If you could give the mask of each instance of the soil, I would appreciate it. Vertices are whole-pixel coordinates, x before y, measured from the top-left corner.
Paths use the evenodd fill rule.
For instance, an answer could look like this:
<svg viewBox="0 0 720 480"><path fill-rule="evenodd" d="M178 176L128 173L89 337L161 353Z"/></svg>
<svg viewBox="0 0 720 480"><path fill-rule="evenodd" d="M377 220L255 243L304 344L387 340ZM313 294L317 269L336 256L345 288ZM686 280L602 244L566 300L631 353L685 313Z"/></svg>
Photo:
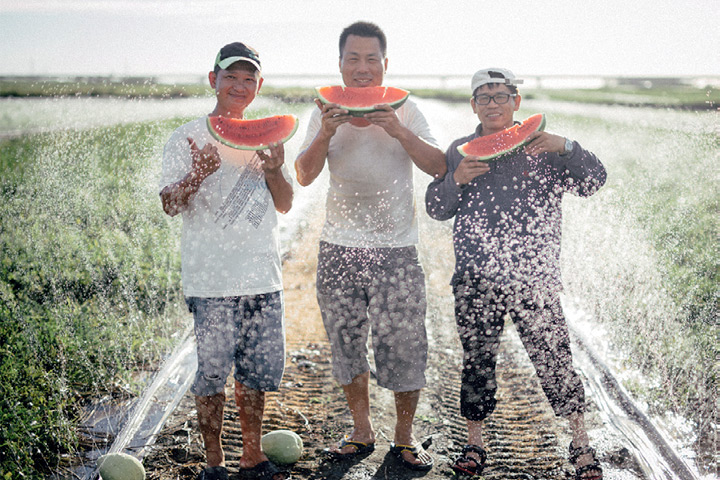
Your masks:
<svg viewBox="0 0 720 480"><path fill-rule="evenodd" d="M420 257L426 271L428 295L427 325L430 340L428 382L423 391L415 422L415 434L419 440L433 442L428 449L436 461L431 472L413 472L404 468L388 451L392 439L395 419L393 395L371 382L372 418L377 437L376 450L368 456L353 462L333 463L324 458L321 450L335 443L352 430L351 418L342 390L331 375L330 351L315 298L315 274L318 239L323 213L320 208L308 222L283 266L287 325L287 367L280 392L267 394L264 430L287 429L297 432L304 441L304 453L298 462L289 466L293 479L442 479L454 477L450 467L466 440L465 423L459 413L461 351L452 316L452 301L449 283L453 260L451 235L447 224L421 219ZM483 476L487 479L572 479L572 468L565 459L569 440L567 423L555 418L541 390L533 369L512 326L508 324L501 346L498 368L498 407L486 423L486 444L490 456ZM188 393L161 432L150 454L143 460L149 480L194 479L205 465L192 394ZM223 440L231 478L239 478L236 467L242 451L242 439L232 393L232 386L228 383ZM589 403L586 421L591 432L603 429L593 405ZM627 461L622 451L605 452L601 460L619 465Z"/></svg>

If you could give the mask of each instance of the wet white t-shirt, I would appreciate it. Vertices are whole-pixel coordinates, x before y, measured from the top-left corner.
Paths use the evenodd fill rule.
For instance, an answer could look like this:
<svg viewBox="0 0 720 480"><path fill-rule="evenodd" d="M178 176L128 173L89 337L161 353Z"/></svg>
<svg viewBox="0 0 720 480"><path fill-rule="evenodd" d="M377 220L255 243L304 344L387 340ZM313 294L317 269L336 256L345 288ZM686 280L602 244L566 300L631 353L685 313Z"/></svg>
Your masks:
<svg viewBox="0 0 720 480"><path fill-rule="evenodd" d="M231 148L216 141L209 132L204 116L178 128L167 142L164 149L160 189L181 180L190 170L192 162L187 137L193 138L200 149L208 142L216 145L221 157L221 167L202 183L197 193L191 197L188 209L182 212L182 227L181 250L183 291L185 296L216 297L260 294L281 290L282 284L276 211L256 152ZM283 173L288 182L293 182L284 164Z"/></svg>
<svg viewBox="0 0 720 480"><path fill-rule="evenodd" d="M372 125L365 127L344 124L338 128L330 143L327 160L330 176L330 182L326 203L326 219L320 240L343 246L368 248L387 247L401 247L415 245L418 240L416 208L413 191L413 162L398 140L391 137L380 127ZM430 144L436 145L426 120L413 101L408 100L396 112L402 124ZM301 151L307 149L321 127L321 112L317 109L312 112L305 141Z"/></svg>

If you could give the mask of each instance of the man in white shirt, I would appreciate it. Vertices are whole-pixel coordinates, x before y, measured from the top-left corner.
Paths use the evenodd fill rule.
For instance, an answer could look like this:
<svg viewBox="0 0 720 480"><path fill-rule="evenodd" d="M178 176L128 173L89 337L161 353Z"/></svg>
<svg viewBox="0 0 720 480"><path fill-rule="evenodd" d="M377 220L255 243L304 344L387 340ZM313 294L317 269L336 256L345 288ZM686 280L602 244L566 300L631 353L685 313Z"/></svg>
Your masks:
<svg viewBox="0 0 720 480"><path fill-rule="evenodd" d="M391 450L408 468L422 470L432 469L433 459L418 443L413 434L412 424L421 390L424 385L427 356L424 273L417 257L417 221L413 190L413 164L432 177L441 177L446 171L444 155L436 145L425 119L413 101L409 100L395 112L389 105L378 106L378 110L357 118L334 104L318 105L311 118L305 142L295 164L299 183L304 186L313 182L327 164L330 172L330 183L326 204L327 217L322 231L318 261L317 294L323 319L332 347L334 376L343 387L354 420L354 429L339 445L327 451L335 458L353 457L374 451L375 435L370 417L368 382L370 375L367 346L368 333L372 331L377 383L395 393L397 421ZM344 30L340 38L340 69L345 85L351 87L381 86L387 66L385 34L376 25L358 21Z"/></svg>

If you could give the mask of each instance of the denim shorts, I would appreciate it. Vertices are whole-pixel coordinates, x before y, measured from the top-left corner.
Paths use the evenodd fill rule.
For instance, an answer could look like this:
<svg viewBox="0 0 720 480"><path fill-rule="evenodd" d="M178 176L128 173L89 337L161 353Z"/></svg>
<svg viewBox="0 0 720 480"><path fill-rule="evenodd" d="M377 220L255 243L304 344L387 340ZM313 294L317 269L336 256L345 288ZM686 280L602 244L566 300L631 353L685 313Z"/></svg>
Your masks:
<svg viewBox="0 0 720 480"><path fill-rule="evenodd" d="M284 371L285 349L284 312L282 291L246 296L214 298L187 297L186 302L194 318L194 326L197 345L198 367L191 391L196 396L210 396L223 392L227 378L234 365L235 369L234 377L236 381L252 389L263 391L276 391L279 387Z"/></svg>

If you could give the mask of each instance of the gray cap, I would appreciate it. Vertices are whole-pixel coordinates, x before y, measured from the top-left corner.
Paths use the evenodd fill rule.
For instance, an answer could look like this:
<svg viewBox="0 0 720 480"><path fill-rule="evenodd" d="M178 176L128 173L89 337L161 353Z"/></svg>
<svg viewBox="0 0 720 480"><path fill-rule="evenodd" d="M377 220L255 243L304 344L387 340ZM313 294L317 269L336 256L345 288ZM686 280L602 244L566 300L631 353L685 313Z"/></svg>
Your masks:
<svg viewBox="0 0 720 480"><path fill-rule="evenodd" d="M478 70L473 76L471 82L471 93L473 93L480 87L486 84L493 83L499 83L509 85L515 85L522 84L523 80L516 78L510 70L499 68L489 68ZM489 75L491 72L498 75L494 76Z"/></svg>

